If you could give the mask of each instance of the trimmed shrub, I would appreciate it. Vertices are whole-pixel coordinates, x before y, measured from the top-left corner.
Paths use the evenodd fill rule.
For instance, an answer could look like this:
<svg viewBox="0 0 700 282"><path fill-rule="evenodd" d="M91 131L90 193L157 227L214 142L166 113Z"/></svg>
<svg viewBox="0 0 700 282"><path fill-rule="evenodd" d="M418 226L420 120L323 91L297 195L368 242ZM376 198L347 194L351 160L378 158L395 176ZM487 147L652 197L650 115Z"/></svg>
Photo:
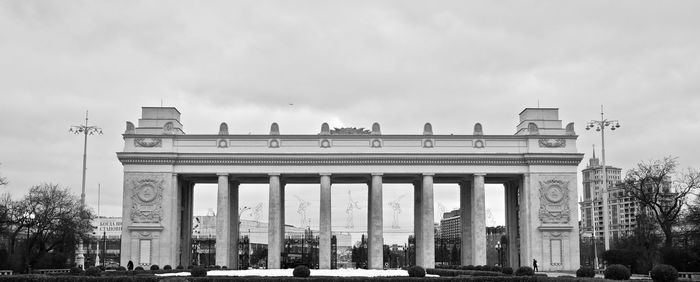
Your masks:
<svg viewBox="0 0 700 282"><path fill-rule="evenodd" d="M305 278L310 276L310 271L308 267L304 265L299 265L295 267L293 271L293 276L296 277L300 277Z"/></svg>
<svg viewBox="0 0 700 282"><path fill-rule="evenodd" d="M221 266L221 269L227 269L227 267L228 266L225 265Z"/></svg>
<svg viewBox="0 0 700 282"><path fill-rule="evenodd" d="M194 266L192 265L188 265L187 268L188 269L190 270L193 269Z"/></svg>
<svg viewBox="0 0 700 282"><path fill-rule="evenodd" d="M659 264L654 266L650 274L651 277L654 282L674 282L678 280L678 272L673 266L664 264Z"/></svg>
<svg viewBox="0 0 700 282"><path fill-rule="evenodd" d="M533 276L534 274L534 269L528 266L522 266L518 268L515 273L516 276Z"/></svg>
<svg viewBox="0 0 700 282"><path fill-rule="evenodd" d="M163 270L171 270L172 269L171 265L165 265L163 268Z"/></svg>
<svg viewBox="0 0 700 282"><path fill-rule="evenodd" d="M475 267L472 265L468 265L463 269L466 270L475 270Z"/></svg>
<svg viewBox="0 0 700 282"><path fill-rule="evenodd" d="M180 270L184 269L184 266L183 265L180 265L176 266L176 269L180 269Z"/></svg>
<svg viewBox="0 0 700 282"><path fill-rule="evenodd" d="M145 269L141 266L138 266L133 270L137 271L139 270L142 271Z"/></svg>
<svg viewBox="0 0 700 282"><path fill-rule="evenodd" d="M501 272L508 275L513 275L513 269L514 268L506 266L508 267L504 267Z"/></svg>
<svg viewBox="0 0 700 282"><path fill-rule="evenodd" d="M116 269L116 271L126 271L127 269L123 266L118 266Z"/></svg>
<svg viewBox="0 0 700 282"><path fill-rule="evenodd" d="M93 276L98 277L101 275L102 271L100 268L94 266L89 268L85 271L85 275L88 276Z"/></svg>
<svg viewBox="0 0 700 282"><path fill-rule="evenodd" d="M79 275L84 271L80 268L76 267L72 267L71 269L70 267L70 274L73 275Z"/></svg>
<svg viewBox="0 0 700 282"><path fill-rule="evenodd" d="M593 268L589 267L580 267L576 272L576 277L587 277L591 278L595 276L595 272Z"/></svg>
<svg viewBox="0 0 700 282"><path fill-rule="evenodd" d="M629 280L631 275L630 270L626 267L623 265L618 264L614 264L607 267L604 272L605 279L618 280Z"/></svg>
<svg viewBox="0 0 700 282"><path fill-rule="evenodd" d="M150 270L153 271L158 270L160 269L158 265L154 264L155 265L151 265Z"/></svg>
<svg viewBox="0 0 700 282"><path fill-rule="evenodd" d="M498 272L485 271L469 270L465 270L443 269L426 269L426 274L429 274L448 277L465 276L487 277L500 276L506 276L505 274Z"/></svg>
<svg viewBox="0 0 700 282"><path fill-rule="evenodd" d="M207 271L204 267L200 266L194 266L191 271L191 276L194 277L206 277L207 275Z"/></svg>
<svg viewBox="0 0 700 282"><path fill-rule="evenodd" d="M500 266L492 266L491 269L491 271L498 272L502 272L503 268Z"/></svg>
<svg viewBox="0 0 700 282"><path fill-rule="evenodd" d="M409 277L425 277L426 272L425 269L419 266L412 266L407 269L407 270Z"/></svg>

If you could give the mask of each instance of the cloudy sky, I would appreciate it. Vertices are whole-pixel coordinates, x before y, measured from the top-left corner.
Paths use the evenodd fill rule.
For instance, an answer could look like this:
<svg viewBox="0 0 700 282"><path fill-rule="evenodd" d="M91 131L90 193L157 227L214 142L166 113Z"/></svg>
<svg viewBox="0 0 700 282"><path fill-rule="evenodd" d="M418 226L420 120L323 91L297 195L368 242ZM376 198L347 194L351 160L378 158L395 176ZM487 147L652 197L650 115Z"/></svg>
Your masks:
<svg viewBox="0 0 700 282"><path fill-rule="evenodd" d="M88 202L96 206L98 182L102 187L102 215L121 215L122 171L114 153L123 149L124 122L138 120L141 106L174 106L181 110L185 133L216 133L220 122L227 121L232 133L267 133L270 122L279 121L282 133L317 133L323 121L335 126L369 127L373 121L381 122L383 133L421 133L423 123L432 122L435 133L470 134L474 123L482 122L486 134L514 134L519 112L526 107L559 107L562 121L576 123L579 150L589 157L592 144L600 144L600 135L583 130L587 121L600 117L600 105L604 103L608 117L621 120L621 129L607 136L608 163L626 169L641 161L675 155L683 166L700 167L700 153L695 149L700 133L700 22L698 1L422 1L63 1L0 1L0 174L11 182L2 189L19 198L30 186L44 182L58 183L80 193L82 137L68 133L68 127L84 122L85 111L90 110L90 122L103 127L104 135L90 137L88 149ZM456 190L448 187L437 192L436 201L451 209ZM253 193L241 192L248 206L259 202ZM334 191L333 201L341 208L347 200ZM203 187L198 200L206 202L209 188ZM401 196L399 187L384 199ZM402 213L412 213L408 200ZM296 205L292 196L288 205Z"/></svg>

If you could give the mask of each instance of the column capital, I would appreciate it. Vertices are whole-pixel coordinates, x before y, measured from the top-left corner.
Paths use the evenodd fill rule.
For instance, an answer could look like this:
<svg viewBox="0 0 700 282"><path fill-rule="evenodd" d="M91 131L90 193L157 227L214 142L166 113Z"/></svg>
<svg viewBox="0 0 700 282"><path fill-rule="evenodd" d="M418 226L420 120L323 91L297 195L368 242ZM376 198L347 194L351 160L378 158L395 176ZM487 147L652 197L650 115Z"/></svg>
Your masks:
<svg viewBox="0 0 700 282"><path fill-rule="evenodd" d="M370 174L373 176L383 176L383 173L379 172L374 172Z"/></svg>
<svg viewBox="0 0 700 282"><path fill-rule="evenodd" d="M320 176L330 176L333 174L329 173L319 173Z"/></svg>
<svg viewBox="0 0 700 282"><path fill-rule="evenodd" d="M434 173L422 173L422 176L433 176L436 174Z"/></svg>
<svg viewBox="0 0 700 282"><path fill-rule="evenodd" d="M279 176L282 174L278 172L271 172L273 173L268 173L268 176Z"/></svg>
<svg viewBox="0 0 700 282"><path fill-rule="evenodd" d="M472 175L477 176L482 176L483 177L487 175L486 173L475 173Z"/></svg>
<svg viewBox="0 0 700 282"><path fill-rule="evenodd" d="M172 176L177 177L178 175L178 173L174 173L173 171Z"/></svg>
<svg viewBox="0 0 700 282"><path fill-rule="evenodd" d="M229 176L229 173L217 173L217 176L221 177L222 176Z"/></svg>

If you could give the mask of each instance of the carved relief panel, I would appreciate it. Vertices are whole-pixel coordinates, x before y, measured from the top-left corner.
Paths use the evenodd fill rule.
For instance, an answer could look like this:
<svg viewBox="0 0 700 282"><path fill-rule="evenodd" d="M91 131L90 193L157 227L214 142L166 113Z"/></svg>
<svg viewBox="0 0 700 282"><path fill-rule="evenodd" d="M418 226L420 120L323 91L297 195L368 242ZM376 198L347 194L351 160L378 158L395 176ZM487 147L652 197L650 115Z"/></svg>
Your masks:
<svg viewBox="0 0 700 282"><path fill-rule="evenodd" d="M162 209L162 201L164 185L165 180L154 175L147 175L143 177L135 177L129 180L128 182L131 187L131 199L132 203L130 215L132 222L137 223L160 223L163 214Z"/></svg>
<svg viewBox="0 0 700 282"><path fill-rule="evenodd" d="M539 182L540 186L540 201L539 218L543 224L568 224L570 220L569 193L569 181L567 181L556 179L550 179Z"/></svg>

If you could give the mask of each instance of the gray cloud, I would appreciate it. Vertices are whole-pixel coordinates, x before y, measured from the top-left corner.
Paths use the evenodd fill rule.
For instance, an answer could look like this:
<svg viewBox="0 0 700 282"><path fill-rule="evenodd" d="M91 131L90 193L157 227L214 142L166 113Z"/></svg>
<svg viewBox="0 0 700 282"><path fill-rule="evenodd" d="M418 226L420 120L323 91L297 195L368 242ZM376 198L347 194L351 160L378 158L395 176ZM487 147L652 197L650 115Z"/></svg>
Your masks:
<svg viewBox="0 0 700 282"><path fill-rule="evenodd" d="M482 2L442 1L429 3L398 1L210 2L166 2L0 1L0 159L2 172L11 182L7 189L14 195L21 195L32 185L45 181L63 184L79 191L82 148L82 139L67 132L69 126L83 121L84 110L90 110L92 121L104 128L105 135L89 137L88 200L95 202L97 182L102 183L105 214L120 215L121 167L113 153L121 150L124 121L138 119L141 106L176 106L183 114L182 119L187 133L213 133L221 120L229 123L232 132L267 133L270 122L279 121L283 133L317 133L322 122L337 126L368 127L377 120L385 133L420 133L424 122L432 122L436 133L470 133L474 122L483 122L487 134L514 134L518 113L525 107L559 107L563 122L576 121L580 151L589 153L591 144L599 142L600 136L583 130L586 121L598 117L599 105L605 104L610 117L620 119L623 127L608 137L608 162L627 169L640 160L676 154L684 166L700 167L700 155L694 150L699 131L700 49L700 21L695 14L700 5L697 1L656 2L652 1L486 1Z"/></svg>

